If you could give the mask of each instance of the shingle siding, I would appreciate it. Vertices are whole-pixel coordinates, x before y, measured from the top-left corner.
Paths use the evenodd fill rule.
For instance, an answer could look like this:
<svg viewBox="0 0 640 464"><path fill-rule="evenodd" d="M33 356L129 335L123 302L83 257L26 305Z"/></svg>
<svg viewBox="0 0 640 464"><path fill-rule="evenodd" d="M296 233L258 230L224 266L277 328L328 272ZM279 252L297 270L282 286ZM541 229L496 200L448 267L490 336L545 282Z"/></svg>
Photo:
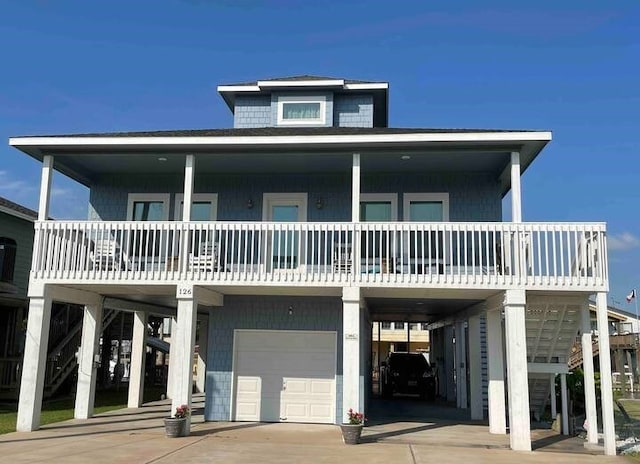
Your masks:
<svg viewBox="0 0 640 464"><path fill-rule="evenodd" d="M370 95L335 95L334 100L334 126L339 127L361 127L368 128L373 127L373 116L374 112L373 103L373 97Z"/></svg>
<svg viewBox="0 0 640 464"><path fill-rule="evenodd" d="M237 96L235 101L234 118L234 128L256 128L273 126L271 103L269 95L263 96Z"/></svg>
<svg viewBox="0 0 640 464"><path fill-rule="evenodd" d="M268 296L225 296L224 306L210 312L209 323L209 344L207 359L205 420L216 420L225 421L230 420L232 388L233 338L235 329L300 330L337 332L336 391L336 422L340 422L342 413L342 300L337 297L290 297ZM290 305L293 309L293 314L289 315L288 310Z"/></svg>
<svg viewBox="0 0 640 464"><path fill-rule="evenodd" d="M351 221L351 199L350 173L319 173L315 174L257 174L235 175L200 174L196 176L194 192L218 193L218 220L227 221L237 220L262 221L262 200L264 192L308 192L308 222L337 221ZM408 174L386 173L363 175L361 191L365 193L398 193L398 216L401 221L403 216L402 194L420 192L449 192L450 221L502 221L502 204L499 184L492 176L478 173L432 173ZM173 211L176 193L182 193L184 179L180 174L147 176L123 175L106 177L96 181L91 190L90 197L89 220L126 220L128 193L172 193L169 218L173 218ZM315 203L318 198L322 199L323 209L316 209ZM247 202L250 198L254 204L252 209L247 209Z"/></svg>

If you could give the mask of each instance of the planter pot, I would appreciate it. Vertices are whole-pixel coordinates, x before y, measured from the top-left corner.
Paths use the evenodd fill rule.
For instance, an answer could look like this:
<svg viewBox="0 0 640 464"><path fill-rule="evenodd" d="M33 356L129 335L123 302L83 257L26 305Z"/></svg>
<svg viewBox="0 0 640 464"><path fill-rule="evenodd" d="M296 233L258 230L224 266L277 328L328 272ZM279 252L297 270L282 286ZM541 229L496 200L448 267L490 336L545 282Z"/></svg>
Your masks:
<svg viewBox="0 0 640 464"><path fill-rule="evenodd" d="M166 435L168 437L173 438L187 435L186 430L187 418L165 418L164 420Z"/></svg>
<svg viewBox="0 0 640 464"><path fill-rule="evenodd" d="M345 444L354 445L359 443L363 427L363 424L352 425L350 424L340 424L343 440Z"/></svg>

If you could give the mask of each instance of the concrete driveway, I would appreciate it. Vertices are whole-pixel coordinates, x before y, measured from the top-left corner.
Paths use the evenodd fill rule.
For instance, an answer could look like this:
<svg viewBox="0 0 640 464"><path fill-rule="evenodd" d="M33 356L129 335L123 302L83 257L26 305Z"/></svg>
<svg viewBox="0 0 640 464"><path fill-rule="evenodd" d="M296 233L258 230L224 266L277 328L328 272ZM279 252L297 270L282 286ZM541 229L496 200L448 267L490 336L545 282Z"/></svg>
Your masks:
<svg viewBox="0 0 640 464"><path fill-rule="evenodd" d="M372 424L364 429L363 444L352 446L342 444L339 428L331 425L202 422L202 409L194 408L192 432L189 437L170 439L164 436L162 419L170 408L166 402L156 402L137 409L126 409L103 414L88 420L74 420L50 425L31 433L13 433L0 436L0 462L15 463L181 463L298 463L331 463L347 461L373 463L513 463L535 463L539 462L572 463L628 462L623 458L587 454L579 441L572 439L565 440L546 431L533 440L540 445L539 450L529 453L516 453L508 450L508 437L489 435L487 426L481 423L463 423L441 420L431 422L414 420ZM570 452L559 452L559 448L567 448Z"/></svg>

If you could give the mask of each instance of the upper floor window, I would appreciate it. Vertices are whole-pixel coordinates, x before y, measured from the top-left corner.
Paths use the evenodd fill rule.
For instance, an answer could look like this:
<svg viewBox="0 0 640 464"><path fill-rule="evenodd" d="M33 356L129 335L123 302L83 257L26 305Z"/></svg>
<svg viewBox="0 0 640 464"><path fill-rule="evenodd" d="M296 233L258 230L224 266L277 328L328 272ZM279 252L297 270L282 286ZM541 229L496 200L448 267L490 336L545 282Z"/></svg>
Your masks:
<svg viewBox="0 0 640 464"><path fill-rule="evenodd" d="M404 193L404 220L414 222L445 222L449 221L449 197L448 193Z"/></svg>
<svg viewBox="0 0 640 464"><path fill-rule="evenodd" d="M207 194L195 193L192 195L191 216L191 221L215 221L217 218L217 204L218 194ZM180 221L183 219L183 208L184 204L183 200L184 194L176 194L175 202L174 215L175 220Z"/></svg>
<svg viewBox="0 0 640 464"><path fill-rule="evenodd" d="M278 99L277 114L277 125L324 125L326 116L326 97L322 96L280 96Z"/></svg>
<svg viewBox="0 0 640 464"><path fill-rule="evenodd" d="M169 194L157 194L131 193L128 198L127 219L135 221L164 221L168 220L169 206Z"/></svg>

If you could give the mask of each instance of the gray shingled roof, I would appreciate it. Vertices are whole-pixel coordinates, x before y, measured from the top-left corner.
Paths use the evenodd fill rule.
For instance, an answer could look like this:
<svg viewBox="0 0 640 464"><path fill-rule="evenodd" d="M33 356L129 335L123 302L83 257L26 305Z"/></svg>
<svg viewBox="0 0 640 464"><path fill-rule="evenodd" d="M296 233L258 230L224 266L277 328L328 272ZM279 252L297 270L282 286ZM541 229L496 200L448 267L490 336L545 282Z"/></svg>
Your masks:
<svg viewBox="0 0 640 464"><path fill-rule="evenodd" d="M159 137L223 137L280 136L310 136L333 135L357 135L431 133L486 133L497 132L501 133L516 132L541 132L537 130L526 130L484 129L465 129L425 128L368 128L346 127L266 127L262 128L243 128L171 130L124 132L65 134L25 136L26 137Z"/></svg>
<svg viewBox="0 0 640 464"><path fill-rule="evenodd" d="M343 80L347 84L366 84L375 83L378 81L371 81L359 80L347 79L336 77L331 77L312 75L297 75L295 76L291 76L279 77L264 79L259 79L259 81L278 81L289 82L298 81L331 80ZM228 84L223 85L236 86L254 86L258 85L258 80L255 81L238 83Z"/></svg>
<svg viewBox="0 0 640 464"><path fill-rule="evenodd" d="M25 207L11 201L3 197L0 197L0 206L10 210L14 211L23 215L28 216L36 220L39 214L37 212Z"/></svg>

